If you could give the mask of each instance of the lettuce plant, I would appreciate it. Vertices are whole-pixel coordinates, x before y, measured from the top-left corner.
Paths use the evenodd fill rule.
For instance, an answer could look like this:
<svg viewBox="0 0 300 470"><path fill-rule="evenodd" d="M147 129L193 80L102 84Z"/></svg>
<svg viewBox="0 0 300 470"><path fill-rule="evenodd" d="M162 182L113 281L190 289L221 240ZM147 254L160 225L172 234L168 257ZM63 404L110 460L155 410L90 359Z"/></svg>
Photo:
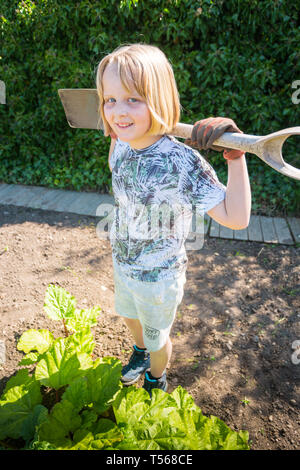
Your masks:
<svg viewBox="0 0 300 470"><path fill-rule="evenodd" d="M24 356L18 365L23 366L7 383L0 400L0 445L2 449L71 450L208 450L218 449L227 450L249 449L248 435L246 431L235 432L215 416L206 417L185 389L179 386L170 394L157 389L152 392L152 397L143 389L135 386L123 387L120 381L122 365L119 359L112 357L93 358L94 340L91 328L95 326L101 309L97 307L89 309L76 309L76 299L59 286L49 285L45 298L44 310L49 317L56 321L62 321L65 335L57 338L49 331L45 329L24 331L17 344L18 350L24 352Z"/></svg>

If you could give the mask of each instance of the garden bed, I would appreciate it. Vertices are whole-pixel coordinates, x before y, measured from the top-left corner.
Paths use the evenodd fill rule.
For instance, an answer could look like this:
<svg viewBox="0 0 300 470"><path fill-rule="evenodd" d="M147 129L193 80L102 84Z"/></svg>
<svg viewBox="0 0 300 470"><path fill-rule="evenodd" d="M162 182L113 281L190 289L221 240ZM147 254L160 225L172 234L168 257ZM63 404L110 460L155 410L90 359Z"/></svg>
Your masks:
<svg viewBox="0 0 300 470"><path fill-rule="evenodd" d="M214 415L223 420L232 430L248 430L252 449L299 449L300 433L299 395L300 353L293 348L300 335L299 247L224 240L209 238L200 251L188 251L189 263L184 297L172 330L173 354L168 370L169 393L180 384L187 390L205 415ZM50 320L43 311L45 291L50 283L61 286L76 297L79 307L84 308L99 305L101 310L97 326L93 329L96 345L94 351L94 357L114 356L125 363L131 352L132 341L125 326L114 310L114 290L110 241L98 239L95 228L98 219L70 214L27 209L13 206L0 206L0 339L6 347L5 361L0 367L0 395L8 380L19 368L18 364L24 354L15 348L21 335L28 328L49 329L58 336L63 336L62 326ZM142 378L136 386L142 386Z"/></svg>

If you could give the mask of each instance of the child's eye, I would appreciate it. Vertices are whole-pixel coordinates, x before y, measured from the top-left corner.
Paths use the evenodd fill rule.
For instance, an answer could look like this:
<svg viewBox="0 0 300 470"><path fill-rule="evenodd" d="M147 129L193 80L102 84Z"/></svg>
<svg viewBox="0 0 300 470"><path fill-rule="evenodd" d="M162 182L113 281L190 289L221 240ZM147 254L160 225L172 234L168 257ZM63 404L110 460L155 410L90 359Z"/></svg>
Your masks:
<svg viewBox="0 0 300 470"><path fill-rule="evenodd" d="M111 103L115 101L115 99L113 98L109 98L105 100L105 103Z"/></svg>
<svg viewBox="0 0 300 470"><path fill-rule="evenodd" d="M130 99L127 101L131 102L136 102L139 100L135 98L129 98Z"/></svg>

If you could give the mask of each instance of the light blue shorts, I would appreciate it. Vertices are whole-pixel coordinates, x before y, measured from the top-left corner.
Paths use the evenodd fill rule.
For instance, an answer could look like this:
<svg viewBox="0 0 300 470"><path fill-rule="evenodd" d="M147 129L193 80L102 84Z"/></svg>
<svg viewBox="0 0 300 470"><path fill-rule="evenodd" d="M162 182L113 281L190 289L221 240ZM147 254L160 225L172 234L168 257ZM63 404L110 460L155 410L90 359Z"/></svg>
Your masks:
<svg viewBox="0 0 300 470"><path fill-rule="evenodd" d="M113 258L113 270L115 289L115 310L118 315L132 319L138 319L142 323L144 344L148 351L158 351L165 345L175 318L177 309L181 302L184 294L184 286L186 282L186 274L184 271L180 277L174 280L164 280L156 282L145 282L133 279L128 276L124 275L119 266Z"/></svg>

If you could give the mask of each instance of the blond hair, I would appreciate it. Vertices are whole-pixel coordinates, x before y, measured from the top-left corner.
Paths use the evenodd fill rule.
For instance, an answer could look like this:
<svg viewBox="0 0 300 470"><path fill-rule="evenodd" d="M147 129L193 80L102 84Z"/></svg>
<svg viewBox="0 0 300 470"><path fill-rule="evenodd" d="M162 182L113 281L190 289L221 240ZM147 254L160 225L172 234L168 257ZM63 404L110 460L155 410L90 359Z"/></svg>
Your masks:
<svg viewBox="0 0 300 470"><path fill-rule="evenodd" d="M151 117L151 124L147 135L160 135L169 133L177 124L180 118L180 105L179 96L172 66L165 55L159 48L155 46L138 43L120 46L101 60L97 68L96 83L99 100L100 113L103 123L104 131L105 135L109 135L112 130L105 117L104 112L104 104L102 80L105 69L109 64L116 63L118 68L118 73L122 84L128 92L133 87L139 95L144 99L148 106Z"/></svg>

